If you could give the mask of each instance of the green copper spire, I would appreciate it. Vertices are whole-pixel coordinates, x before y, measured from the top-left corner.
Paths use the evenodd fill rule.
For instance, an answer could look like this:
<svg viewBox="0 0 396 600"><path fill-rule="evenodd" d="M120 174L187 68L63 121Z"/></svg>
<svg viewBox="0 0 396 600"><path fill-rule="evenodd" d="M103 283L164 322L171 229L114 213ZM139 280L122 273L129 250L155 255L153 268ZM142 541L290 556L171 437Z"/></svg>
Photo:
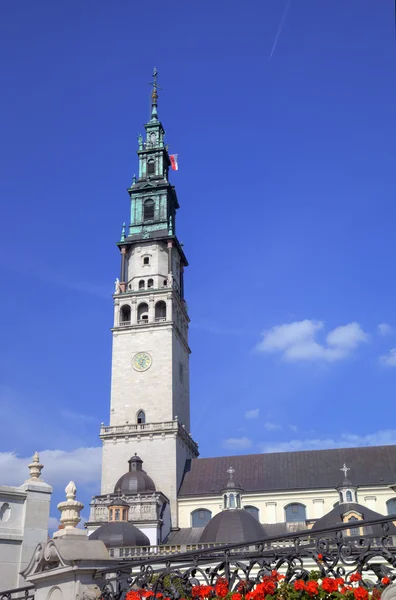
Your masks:
<svg viewBox="0 0 396 600"><path fill-rule="evenodd" d="M151 96L152 103L151 116L151 121L157 121L158 119L157 107L158 95L157 90L162 88L158 87L157 80L158 70L154 67L153 74L153 81L149 83L153 88L153 90Z"/></svg>
<svg viewBox="0 0 396 600"><path fill-rule="evenodd" d="M126 223L124 222L122 227L122 231L120 241L123 242L125 241L126 225Z"/></svg>

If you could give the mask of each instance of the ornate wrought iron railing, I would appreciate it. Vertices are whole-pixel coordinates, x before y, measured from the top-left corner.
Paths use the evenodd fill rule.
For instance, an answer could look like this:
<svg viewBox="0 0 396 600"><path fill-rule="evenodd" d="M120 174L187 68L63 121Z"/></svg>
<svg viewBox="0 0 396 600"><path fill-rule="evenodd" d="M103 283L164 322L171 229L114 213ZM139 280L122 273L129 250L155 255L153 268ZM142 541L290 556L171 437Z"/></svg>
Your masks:
<svg viewBox="0 0 396 600"><path fill-rule="evenodd" d="M307 580L311 571L317 571L319 577L343 577L347 583L354 573L362 574L362 585L368 588L376 586L381 589L383 577L388 577L392 582L396 577L396 532L390 516L379 519L357 522L362 536L350 536L351 524L343 523L335 528L327 528L315 531L307 530L250 542L219 546L166 556L136 558L132 560L114 561L114 566L97 572L96 576L101 586L103 600L122 600L127 591L140 588L153 592L153 599L164 597L174 600L181 598L191 598L193 586L200 584L213 586L220 577L228 582L229 591L238 591L242 585L245 591L251 590L265 577L275 570L283 574L287 583L298 579Z"/></svg>
<svg viewBox="0 0 396 600"><path fill-rule="evenodd" d="M34 600L35 594L35 589L34 585L30 585L22 587L3 591L0 592L0 600Z"/></svg>

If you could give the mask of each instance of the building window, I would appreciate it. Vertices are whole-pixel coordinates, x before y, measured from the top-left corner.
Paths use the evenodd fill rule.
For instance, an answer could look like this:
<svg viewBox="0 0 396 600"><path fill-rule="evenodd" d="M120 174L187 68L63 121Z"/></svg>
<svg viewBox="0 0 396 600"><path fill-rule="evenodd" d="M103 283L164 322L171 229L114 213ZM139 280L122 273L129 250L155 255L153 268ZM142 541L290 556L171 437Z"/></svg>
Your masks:
<svg viewBox="0 0 396 600"><path fill-rule="evenodd" d="M297 503L293 503L285 507L285 514L286 522L302 522L306 520L306 508L303 504Z"/></svg>
<svg viewBox="0 0 396 600"><path fill-rule="evenodd" d="M150 175L154 175L155 173L155 163L154 159L151 159L147 161L147 174Z"/></svg>
<svg viewBox="0 0 396 600"><path fill-rule="evenodd" d="M145 282L144 280L140 280L139 283L139 289L145 289Z"/></svg>
<svg viewBox="0 0 396 600"><path fill-rule="evenodd" d="M165 302L161 300L156 303L155 308L155 317L156 321L161 321L166 319L166 304Z"/></svg>
<svg viewBox="0 0 396 600"><path fill-rule="evenodd" d="M149 279L148 282L148 288L152 288L154 286L154 282L153 279Z"/></svg>
<svg viewBox="0 0 396 600"><path fill-rule="evenodd" d="M112 521L114 520L113 509L110 509L109 512L109 520Z"/></svg>
<svg viewBox="0 0 396 600"><path fill-rule="evenodd" d="M137 417L137 423L140 424L144 424L146 421L146 419L144 411L143 412L142 410L138 412Z"/></svg>
<svg viewBox="0 0 396 600"><path fill-rule="evenodd" d="M153 220L154 218L154 214L155 204L153 200L147 200L144 202L143 209L143 219L144 221Z"/></svg>
<svg viewBox="0 0 396 600"><path fill-rule="evenodd" d="M150 263L150 258L149 256L145 256L143 259L143 265L149 265Z"/></svg>
<svg viewBox="0 0 396 600"><path fill-rule="evenodd" d="M352 492L349 490L347 490L346 493L346 500L347 502L351 502L353 501Z"/></svg>
<svg viewBox="0 0 396 600"><path fill-rule="evenodd" d="M121 307L120 314L120 323L130 323L131 319L131 309L129 305L124 305Z"/></svg>
<svg viewBox="0 0 396 600"><path fill-rule="evenodd" d="M229 497L229 508L235 508L236 506L235 498L234 494L230 494Z"/></svg>
<svg viewBox="0 0 396 600"><path fill-rule="evenodd" d="M138 322L147 322L148 320L148 309L149 311L148 304L146 303L140 303L138 307Z"/></svg>
<svg viewBox="0 0 396 600"><path fill-rule="evenodd" d="M360 534L359 528L358 528L355 527L350 529L350 535L353 536L359 536ZM359 520L357 518L352 516L348 520L348 522L355 522Z"/></svg>
<svg viewBox="0 0 396 600"><path fill-rule="evenodd" d="M167 287L167 280L166 278L163 282L163 286L166 287Z"/></svg>
<svg viewBox="0 0 396 600"><path fill-rule="evenodd" d="M115 521L119 521L120 519L120 511L119 509L115 509Z"/></svg>
<svg viewBox="0 0 396 600"><path fill-rule="evenodd" d="M206 509L197 509L191 513L191 526L194 527L201 528L205 527L210 520L212 516L212 512Z"/></svg>
<svg viewBox="0 0 396 600"><path fill-rule="evenodd" d="M253 506L244 506L244 510L250 514L258 521L259 521L259 510L257 507Z"/></svg>
<svg viewBox="0 0 396 600"><path fill-rule="evenodd" d="M386 502L387 510L387 514L390 515L396 514L396 498L392 498Z"/></svg>
<svg viewBox="0 0 396 600"><path fill-rule="evenodd" d="M126 521L127 519L127 509L123 509L123 520Z"/></svg>

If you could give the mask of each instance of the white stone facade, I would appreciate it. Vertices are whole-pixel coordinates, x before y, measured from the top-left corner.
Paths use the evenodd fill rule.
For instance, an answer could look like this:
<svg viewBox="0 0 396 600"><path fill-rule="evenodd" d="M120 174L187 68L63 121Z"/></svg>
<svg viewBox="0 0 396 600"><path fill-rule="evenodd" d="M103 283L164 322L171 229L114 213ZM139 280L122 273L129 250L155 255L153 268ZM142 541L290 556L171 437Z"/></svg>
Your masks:
<svg viewBox="0 0 396 600"><path fill-rule="evenodd" d="M339 493L334 489L305 490L267 493L269 492L242 493L242 506L253 506L259 509L259 522L269 524L285 522L285 508L289 505L294 503L303 504L306 509L306 521L316 520L332 510L339 499ZM191 527L191 514L198 509L210 510L213 517L222 510L222 496L187 498L178 498L179 512L179 524L181 528ZM386 502L396 497L394 491L386 485L367 488L363 487L358 489L358 503L384 515L388 514Z"/></svg>
<svg viewBox="0 0 396 600"><path fill-rule="evenodd" d="M181 298L182 278L181 256L174 241L159 240L144 242L140 241L129 245L125 253L125 269L127 280L124 292L114 294L114 316L110 416L110 426L102 426L100 435L103 445L101 495L112 494L117 481L127 470L128 461L135 452L143 459L145 470L155 482L156 489L168 497L173 528L178 524L177 493L183 476L186 460L197 456L198 450L190 435L190 423L188 317L185 301ZM142 367L136 364L136 356L142 356L148 361ZM160 314L156 307L159 302L166 306L166 311ZM139 415L144 414L144 422L139 422Z"/></svg>
<svg viewBox="0 0 396 600"><path fill-rule="evenodd" d="M19 573L28 565L37 544L46 542L48 537L48 523L52 488L38 478L40 468L38 474L18 487L8 486L0 486L0 575L1 589L7 589L23 585L24 579Z"/></svg>

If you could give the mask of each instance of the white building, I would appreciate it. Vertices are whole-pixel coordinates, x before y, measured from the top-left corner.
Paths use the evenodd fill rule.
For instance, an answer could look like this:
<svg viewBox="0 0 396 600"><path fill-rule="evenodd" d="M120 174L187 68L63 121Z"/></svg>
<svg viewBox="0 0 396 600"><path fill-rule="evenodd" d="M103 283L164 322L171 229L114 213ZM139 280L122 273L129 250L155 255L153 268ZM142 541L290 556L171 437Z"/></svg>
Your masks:
<svg viewBox="0 0 396 600"><path fill-rule="evenodd" d="M39 543L46 543L48 536L48 525L52 488L39 478L43 466L40 462L37 452L29 466L31 477L18 487L10 486L0 486L0 575L1 589L9 589L23 585L24 580L20 573L29 564L34 550Z"/></svg>

